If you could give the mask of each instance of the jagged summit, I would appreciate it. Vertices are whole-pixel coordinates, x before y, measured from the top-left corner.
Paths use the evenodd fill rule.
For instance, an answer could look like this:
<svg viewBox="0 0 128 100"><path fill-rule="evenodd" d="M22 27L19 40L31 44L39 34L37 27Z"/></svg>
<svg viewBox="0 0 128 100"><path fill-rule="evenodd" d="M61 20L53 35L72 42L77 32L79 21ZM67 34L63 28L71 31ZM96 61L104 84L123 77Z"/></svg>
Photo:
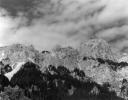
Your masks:
<svg viewBox="0 0 128 100"><path fill-rule="evenodd" d="M48 66L50 64L56 66L64 66L70 70L74 70L73 69L78 67L78 62L79 52L75 49L71 47L63 47L65 48L59 47L60 48L56 48L55 50L53 50L52 54L53 52L54 56L51 54L47 56L46 54L46 56L44 62L43 60L44 66Z"/></svg>
<svg viewBox="0 0 128 100"><path fill-rule="evenodd" d="M81 43L79 51L80 51L80 55L83 56L95 58L108 59L114 61L116 61L116 59L112 51L110 46L105 40L99 39L91 39L91 40L84 42Z"/></svg>
<svg viewBox="0 0 128 100"><path fill-rule="evenodd" d="M38 50L34 49L35 48L31 45L32 46L26 46L22 44L14 44L12 45L11 45L3 47L0 48L0 61L1 59L4 64L5 62L5 66L7 64L12 64L16 62L24 61L28 59L30 59L34 60L38 57L39 53Z"/></svg>

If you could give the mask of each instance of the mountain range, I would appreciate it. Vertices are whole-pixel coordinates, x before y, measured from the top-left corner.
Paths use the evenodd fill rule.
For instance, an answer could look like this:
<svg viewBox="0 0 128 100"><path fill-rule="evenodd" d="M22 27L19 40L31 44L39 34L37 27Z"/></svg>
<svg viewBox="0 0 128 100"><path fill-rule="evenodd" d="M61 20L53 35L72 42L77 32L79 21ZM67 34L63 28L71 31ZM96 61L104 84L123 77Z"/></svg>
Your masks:
<svg viewBox="0 0 128 100"><path fill-rule="evenodd" d="M119 52L115 51L114 53L114 49L105 41L101 39L90 39L92 40L82 42L79 47L80 48L66 47L58 47L51 51L41 51L41 52L35 49L32 45L30 46L26 46L22 44L14 44L9 46L1 47L0 50L0 56L1 62L5 65L13 65L14 63L31 61L39 65L40 66L40 70L42 71L47 67L50 65L59 66L64 66L70 70L77 68L84 71L86 76L89 77L99 84L109 83L118 91L119 88L121 84L121 80L126 79L128 79L128 65L127 61L128 57L126 54L124 55Z"/></svg>

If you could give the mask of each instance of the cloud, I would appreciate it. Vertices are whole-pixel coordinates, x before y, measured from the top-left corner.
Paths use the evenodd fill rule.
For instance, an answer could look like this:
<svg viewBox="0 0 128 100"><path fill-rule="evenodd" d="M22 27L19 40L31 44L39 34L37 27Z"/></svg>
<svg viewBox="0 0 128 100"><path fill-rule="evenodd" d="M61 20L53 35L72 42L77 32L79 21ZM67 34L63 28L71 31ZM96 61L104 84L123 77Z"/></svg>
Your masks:
<svg viewBox="0 0 128 100"><path fill-rule="evenodd" d="M122 51L126 51L127 47L128 37L127 31L128 33L128 1L126 0L51 0L45 4L44 2L37 6L35 12L38 12L37 16L31 17L26 16L22 13L19 13L20 11L14 11L18 13L19 14L13 18L9 15L7 15L9 11L7 10L2 6L4 8L1 10L0 23L0 45L5 45L15 43L33 44L36 48L41 49L50 49L54 47L54 46L58 44L66 46L67 45L71 45L75 47L83 40L87 40L91 38L102 38L106 40L112 45ZM19 9L23 8L22 7L21 5ZM5 16L3 16L3 12ZM121 46L118 44L122 44ZM11 0L14 1L16 0ZM46 6L41 6L44 5Z"/></svg>

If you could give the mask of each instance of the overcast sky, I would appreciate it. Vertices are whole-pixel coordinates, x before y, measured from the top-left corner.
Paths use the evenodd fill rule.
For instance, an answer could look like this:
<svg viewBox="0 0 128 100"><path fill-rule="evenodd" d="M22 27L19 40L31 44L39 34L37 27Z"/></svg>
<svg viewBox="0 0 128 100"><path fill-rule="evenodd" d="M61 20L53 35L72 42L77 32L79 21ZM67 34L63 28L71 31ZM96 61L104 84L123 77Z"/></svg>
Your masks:
<svg viewBox="0 0 128 100"><path fill-rule="evenodd" d="M54 47L54 46L58 44L66 46L69 45L76 47L81 41L90 39L91 38L102 38L109 42L112 46L117 48L122 51L126 51L128 48L128 0L46 0L40 1L43 3L38 3L35 5L30 5L32 1L36 1L34 0L0 0L0 46L16 43L31 44L32 44L38 49L50 49Z"/></svg>

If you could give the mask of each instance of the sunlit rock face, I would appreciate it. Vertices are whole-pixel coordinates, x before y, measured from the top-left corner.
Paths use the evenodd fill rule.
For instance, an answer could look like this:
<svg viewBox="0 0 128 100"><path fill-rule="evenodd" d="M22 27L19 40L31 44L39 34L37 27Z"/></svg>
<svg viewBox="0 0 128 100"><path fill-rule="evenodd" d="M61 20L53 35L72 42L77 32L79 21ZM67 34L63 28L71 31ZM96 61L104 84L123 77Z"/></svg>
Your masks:
<svg viewBox="0 0 128 100"><path fill-rule="evenodd" d="M101 40L96 39L92 39L92 40L82 43L79 50L81 59L79 63L80 63L80 66L83 71L84 69L85 74L90 77L94 79L97 83L102 84L105 82L109 82L112 83L115 79L115 73L111 68L111 66L106 63L102 63L97 60L97 58L102 58L100 59L105 60L107 59L112 61L116 61L116 58L115 58L113 53L112 52L111 48L108 44L108 43L103 40L99 39Z"/></svg>
<svg viewBox="0 0 128 100"><path fill-rule="evenodd" d="M118 62L127 62L128 64L128 54L127 53L123 53L122 58L121 56L118 60Z"/></svg>
<svg viewBox="0 0 128 100"><path fill-rule="evenodd" d="M101 39L91 39L93 40L86 41L81 44L80 49L80 55L84 57L84 56L87 57L97 58L108 59L114 61L116 61L116 58L114 56L110 46L107 42Z"/></svg>
<svg viewBox="0 0 128 100"><path fill-rule="evenodd" d="M125 67L117 71L118 76L119 76L118 80L120 80L127 79L128 81L128 66L126 67Z"/></svg>
<svg viewBox="0 0 128 100"><path fill-rule="evenodd" d="M16 44L8 46L4 47L1 47L0 50L0 56L1 60L5 65L8 64L14 64L16 62L20 62L25 61L29 59L30 61L30 59L36 62L35 59L39 57L39 52L36 50L31 46L27 46L19 44Z"/></svg>
<svg viewBox="0 0 128 100"><path fill-rule="evenodd" d="M57 66L64 66L70 70L73 70L74 68L78 68L79 52L75 49L71 47L67 47L61 48L61 47L54 50L53 51L51 54L46 55L43 62L44 66L52 65Z"/></svg>
<svg viewBox="0 0 128 100"><path fill-rule="evenodd" d="M62 60L65 67L66 66L68 68L73 70L73 69L78 67L78 64L79 52L75 49L71 47L67 47L63 48L60 48L57 50L55 52L57 58Z"/></svg>
<svg viewBox="0 0 128 100"><path fill-rule="evenodd" d="M110 66L106 64L102 64L98 66L98 62L96 61L90 60L86 60L88 61L81 61L80 64L81 69L84 70L85 74L89 77L90 77L95 81L100 84L102 84L106 82L112 83L114 81L115 75L114 73L116 73L108 67Z"/></svg>
<svg viewBox="0 0 128 100"><path fill-rule="evenodd" d="M126 67L123 67L117 70L117 74L118 76L117 80L121 80L126 79L128 80L128 66L124 66ZM118 62L124 62L128 63L128 54L126 53L124 53L120 59L119 58Z"/></svg>

